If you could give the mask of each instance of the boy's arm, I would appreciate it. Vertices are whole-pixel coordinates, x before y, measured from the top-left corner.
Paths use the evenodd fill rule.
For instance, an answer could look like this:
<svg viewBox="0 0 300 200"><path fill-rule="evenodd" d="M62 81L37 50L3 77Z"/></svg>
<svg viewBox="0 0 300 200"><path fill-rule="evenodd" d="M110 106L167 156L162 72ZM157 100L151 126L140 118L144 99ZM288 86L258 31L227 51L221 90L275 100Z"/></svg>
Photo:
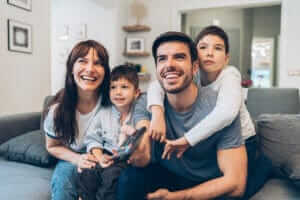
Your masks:
<svg viewBox="0 0 300 200"><path fill-rule="evenodd" d="M166 136L166 128L164 114L164 109L163 105L165 93L160 84L157 80L154 80L150 85L147 92L148 92L147 99L147 110L152 113L152 118L151 120L149 133L152 139L162 142L165 140Z"/></svg>
<svg viewBox="0 0 300 200"><path fill-rule="evenodd" d="M190 145L193 146L202 141L206 139L218 131L222 129L232 123L232 122L237 116L239 112L243 98L241 83L241 76L239 71L233 67L230 67L225 73L220 81L220 87L218 93L216 105L214 109L199 123L189 131L184 136Z"/></svg>

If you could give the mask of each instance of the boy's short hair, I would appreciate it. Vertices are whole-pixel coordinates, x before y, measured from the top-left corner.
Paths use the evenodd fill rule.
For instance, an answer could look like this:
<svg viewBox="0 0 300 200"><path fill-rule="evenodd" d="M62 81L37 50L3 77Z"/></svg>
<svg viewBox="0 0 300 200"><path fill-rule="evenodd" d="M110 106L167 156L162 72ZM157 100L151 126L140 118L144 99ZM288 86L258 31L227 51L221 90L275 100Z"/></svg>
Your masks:
<svg viewBox="0 0 300 200"><path fill-rule="evenodd" d="M139 87L139 81L138 74L137 70L133 67L126 65L119 65L115 67L114 67L111 73L111 77L110 81L116 81L120 79L124 78L134 85L134 86L137 90Z"/></svg>
<svg viewBox="0 0 300 200"><path fill-rule="evenodd" d="M187 35L185 33L173 31L171 31L163 33L157 37L153 43L152 48L152 52L156 65L157 54L157 50L160 45L166 42L172 42L174 41L181 42L187 45L190 51L191 58L192 62L196 61L198 58L198 56L196 46L193 40Z"/></svg>
<svg viewBox="0 0 300 200"><path fill-rule="evenodd" d="M197 36L195 40L196 45L198 45L198 42L203 38L208 35L214 35L219 37L224 41L225 49L225 53L228 54L229 52L229 41L228 36L224 30L220 27L212 25L204 28Z"/></svg>

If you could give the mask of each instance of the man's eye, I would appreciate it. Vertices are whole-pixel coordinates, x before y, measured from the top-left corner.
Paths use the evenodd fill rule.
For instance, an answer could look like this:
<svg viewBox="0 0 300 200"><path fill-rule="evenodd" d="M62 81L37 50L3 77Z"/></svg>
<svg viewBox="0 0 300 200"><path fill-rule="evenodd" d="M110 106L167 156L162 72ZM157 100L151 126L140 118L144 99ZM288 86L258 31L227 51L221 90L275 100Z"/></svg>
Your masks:
<svg viewBox="0 0 300 200"><path fill-rule="evenodd" d="M157 60L159 62L163 61L164 59L165 61L165 57L158 57Z"/></svg>

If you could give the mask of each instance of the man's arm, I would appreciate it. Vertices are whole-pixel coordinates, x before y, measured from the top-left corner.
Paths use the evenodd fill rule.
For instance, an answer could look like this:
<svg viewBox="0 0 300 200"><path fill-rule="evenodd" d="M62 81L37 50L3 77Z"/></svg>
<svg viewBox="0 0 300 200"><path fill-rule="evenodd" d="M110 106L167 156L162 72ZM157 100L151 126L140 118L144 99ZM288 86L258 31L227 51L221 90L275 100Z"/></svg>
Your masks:
<svg viewBox="0 0 300 200"><path fill-rule="evenodd" d="M247 159L245 146L244 145L240 147L228 149L218 150L217 154L218 164L223 176L213 179L201 184L191 188L174 192L168 192L164 190L159 190L155 192L147 195L148 199L154 199L158 198L172 200L182 199L187 200L202 200L213 199L225 195L234 197L238 197L242 196L245 190L246 185L247 171Z"/></svg>

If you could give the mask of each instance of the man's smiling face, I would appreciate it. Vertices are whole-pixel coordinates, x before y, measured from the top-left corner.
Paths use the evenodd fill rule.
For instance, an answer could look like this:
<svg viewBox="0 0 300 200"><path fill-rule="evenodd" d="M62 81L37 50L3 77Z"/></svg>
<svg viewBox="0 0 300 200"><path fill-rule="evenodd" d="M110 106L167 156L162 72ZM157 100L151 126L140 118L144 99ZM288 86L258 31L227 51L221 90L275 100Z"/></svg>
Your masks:
<svg viewBox="0 0 300 200"><path fill-rule="evenodd" d="M161 85L167 93L171 93L173 94L178 93L182 91L188 87L191 83L193 78L193 74L194 74L198 67L196 63L192 63L190 52L188 47L185 43L176 41L167 42L163 43L159 46L157 50L157 54L156 67L157 77Z"/></svg>

